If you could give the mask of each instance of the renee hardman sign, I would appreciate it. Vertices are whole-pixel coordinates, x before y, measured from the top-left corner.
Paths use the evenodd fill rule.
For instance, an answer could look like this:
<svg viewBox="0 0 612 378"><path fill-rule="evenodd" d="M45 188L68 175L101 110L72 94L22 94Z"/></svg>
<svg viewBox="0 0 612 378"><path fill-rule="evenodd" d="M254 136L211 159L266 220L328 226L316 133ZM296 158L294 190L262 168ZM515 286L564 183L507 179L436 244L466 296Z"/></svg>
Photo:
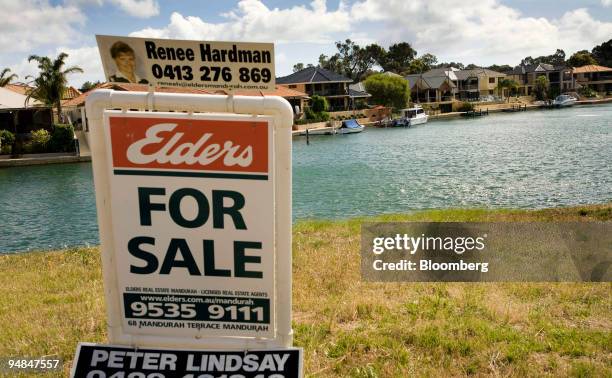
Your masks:
<svg viewBox="0 0 612 378"><path fill-rule="evenodd" d="M272 130L269 119L247 120L243 118L136 113L124 114L118 111L106 111L104 117L105 138L111 152L108 157L115 251L122 251L116 257L117 284L122 301L123 328L134 334L242 336L269 338L274 336L274 197L272 161L273 151Z"/></svg>
<svg viewBox="0 0 612 378"><path fill-rule="evenodd" d="M96 37L107 81L143 84L170 87L182 87L209 90L247 90L270 91L275 89L274 55L274 45L270 43L171 40L97 35Z"/></svg>
<svg viewBox="0 0 612 378"><path fill-rule="evenodd" d="M87 98L86 109L91 131L91 144L108 322L109 345L80 346L73 376L102 377L117 373L142 372L148 377L196 377L220 376L234 372L236 377L279 377L297 374L292 361L302 355L292 348L291 309L291 106L280 97L206 95L96 90ZM167 350L162 352L139 353L144 348ZM83 375L79 373L84 366L94 369ZM200 354L190 354L185 350L199 350ZM129 348L130 353L116 349Z"/></svg>

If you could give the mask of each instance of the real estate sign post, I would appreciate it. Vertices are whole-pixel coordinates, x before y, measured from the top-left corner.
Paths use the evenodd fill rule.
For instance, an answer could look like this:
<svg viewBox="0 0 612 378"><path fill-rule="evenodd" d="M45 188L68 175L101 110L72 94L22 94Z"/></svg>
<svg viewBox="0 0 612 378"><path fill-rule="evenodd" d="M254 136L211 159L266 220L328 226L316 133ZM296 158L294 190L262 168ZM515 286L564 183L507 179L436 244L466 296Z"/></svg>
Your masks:
<svg viewBox="0 0 612 378"><path fill-rule="evenodd" d="M202 95L98 90L88 97L86 107L91 129L92 153L108 315L109 345L79 344L72 372L73 376L107 376L139 372L156 373L155 377L190 376L185 374L205 373L260 377L287 377L301 375L301 349L292 348L291 311L291 106L279 97Z"/></svg>

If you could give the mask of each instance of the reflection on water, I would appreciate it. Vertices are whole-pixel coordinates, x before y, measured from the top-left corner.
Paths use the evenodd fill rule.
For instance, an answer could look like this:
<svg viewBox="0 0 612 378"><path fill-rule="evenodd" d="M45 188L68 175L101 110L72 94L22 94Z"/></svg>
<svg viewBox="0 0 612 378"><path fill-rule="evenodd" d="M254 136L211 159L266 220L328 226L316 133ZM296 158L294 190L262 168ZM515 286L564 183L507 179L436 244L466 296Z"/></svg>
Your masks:
<svg viewBox="0 0 612 378"><path fill-rule="evenodd" d="M361 134L311 137L311 144L306 146L304 137L293 138L293 218L339 218L423 209L461 207L489 207L538 208L612 201L612 105L493 115L487 117L434 122L412 129L368 129ZM55 165L0 169L0 251L4 252L52 248L98 242L95 202L90 164L63 164Z"/></svg>

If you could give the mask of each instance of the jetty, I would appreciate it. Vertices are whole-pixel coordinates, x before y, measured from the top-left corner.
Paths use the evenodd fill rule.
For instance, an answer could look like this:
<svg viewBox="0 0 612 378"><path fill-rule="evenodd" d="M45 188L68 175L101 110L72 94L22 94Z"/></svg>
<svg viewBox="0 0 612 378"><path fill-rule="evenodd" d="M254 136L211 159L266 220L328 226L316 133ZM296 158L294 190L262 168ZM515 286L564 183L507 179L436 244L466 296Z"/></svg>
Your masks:
<svg viewBox="0 0 612 378"><path fill-rule="evenodd" d="M489 110L487 109L485 110L474 110L463 112L461 112L461 116L466 117L477 117L489 115Z"/></svg>

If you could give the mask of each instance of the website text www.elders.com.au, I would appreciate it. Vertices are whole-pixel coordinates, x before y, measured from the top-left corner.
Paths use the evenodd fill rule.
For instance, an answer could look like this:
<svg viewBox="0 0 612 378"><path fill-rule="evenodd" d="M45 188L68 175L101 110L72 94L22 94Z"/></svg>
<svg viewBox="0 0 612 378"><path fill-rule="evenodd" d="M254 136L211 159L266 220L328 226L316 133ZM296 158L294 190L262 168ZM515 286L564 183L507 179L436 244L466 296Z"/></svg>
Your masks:
<svg viewBox="0 0 612 378"><path fill-rule="evenodd" d="M304 1L240 0L216 2L2 0L0 49L0 309L0 375L107 378L450 377L610 377L612 238L612 5L609 0L595 0L584 4L495 0L479 4L449 0L403 2L395 0Z"/></svg>

